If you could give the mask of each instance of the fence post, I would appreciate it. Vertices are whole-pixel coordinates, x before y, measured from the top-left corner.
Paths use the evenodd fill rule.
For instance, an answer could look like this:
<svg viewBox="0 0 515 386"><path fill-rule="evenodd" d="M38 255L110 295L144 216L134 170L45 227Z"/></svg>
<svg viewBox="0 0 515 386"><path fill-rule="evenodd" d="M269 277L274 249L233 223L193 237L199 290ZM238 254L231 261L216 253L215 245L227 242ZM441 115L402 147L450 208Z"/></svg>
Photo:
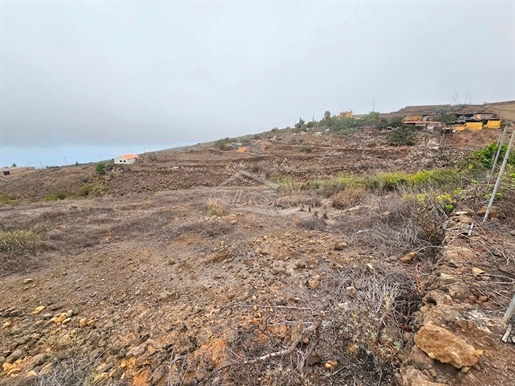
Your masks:
<svg viewBox="0 0 515 386"><path fill-rule="evenodd" d="M503 323L506 324L508 323L512 315L515 310L515 294L514 294L512 299L505 314L503 318Z"/></svg>
<svg viewBox="0 0 515 386"><path fill-rule="evenodd" d="M508 161L509 157L513 144L515 136L515 129L512 133L509 144L508 148L504 157L503 162L500 169L497 180L495 185L483 220L482 223L485 223L487 218L488 218L489 213L494 200L504 172L506 165Z"/></svg>
<svg viewBox="0 0 515 386"><path fill-rule="evenodd" d="M505 127L499 139L498 143L498 147L493 163L492 168L488 176L487 185L489 184L492 176L493 176L498 159L498 158L500 154L502 145L503 145L508 126L505 126Z"/></svg>

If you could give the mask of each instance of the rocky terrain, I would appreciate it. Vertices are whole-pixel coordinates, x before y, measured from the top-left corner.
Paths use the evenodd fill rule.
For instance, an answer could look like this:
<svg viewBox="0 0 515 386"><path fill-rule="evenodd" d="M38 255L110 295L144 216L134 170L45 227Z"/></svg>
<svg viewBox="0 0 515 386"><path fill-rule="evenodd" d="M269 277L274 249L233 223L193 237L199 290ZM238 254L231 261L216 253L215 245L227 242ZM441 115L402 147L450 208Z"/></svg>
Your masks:
<svg viewBox="0 0 515 386"><path fill-rule="evenodd" d="M465 155L486 145L500 134L495 131L457 133L440 144L438 136L422 137L418 145L410 147L386 146L384 133L365 130L351 136L277 133L248 141L241 150L222 151L211 144L144 155L139 163L98 173L94 164L48 169L0 180L0 194L8 198L0 208L0 232L33 237L17 254L0 248L0 385L491 385L512 385L515 372L515 335L500 341L508 327L501 321L513 293L515 277L514 189L503 192L489 221L482 223L481 209L488 200L486 184L464 182L451 212L405 199L413 192L387 189L359 189L329 190L331 179L399 171L410 172L460 165ZM64 199L51 200L61 191Z"/></svg>

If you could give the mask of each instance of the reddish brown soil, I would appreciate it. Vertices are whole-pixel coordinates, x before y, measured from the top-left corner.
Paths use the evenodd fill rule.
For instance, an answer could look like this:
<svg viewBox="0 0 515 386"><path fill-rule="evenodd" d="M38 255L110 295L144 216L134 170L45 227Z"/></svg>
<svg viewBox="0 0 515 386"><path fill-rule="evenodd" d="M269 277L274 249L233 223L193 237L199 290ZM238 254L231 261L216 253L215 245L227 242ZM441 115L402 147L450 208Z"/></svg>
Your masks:
<svg viewBox="0 0 515 386"><path fill-rule="evenodd" d="M254 140L245 152L221 151L203 144L192 151L166 151L144 156L142 162L127 168L115 168L99 179L92 164L39 171L0 182L0 193L17 199L14 204L0 206L0 231L35 229L43 232L44 245L36 256L20 256L1 265L0 332L0 385L98 384L103 385L347 385L391 384L398 380L400 364L418 363L409 355L422 317L416 310L432 302L424 297L427 291L436 289L451 294L439 281L441 249L427 247L417 260L407 263L399 260L414 248L407 238L391 239L405 230L403 202L393 193L366 193L355 205L336 210L328 198L298 189L275 190L261 181L290 178L305 182L341 173L357 174L420 169L457 165L467 151L485 146L500 133L492 132L458 133L436 148L437 136L420 146L395 148L385 146L384 134L372 132L349 137L280 134L280 141ZM475 253L452 273L469 289L466 298L451 297L460 316L446 322L446 327L483 352L478 365L463 372L434 360L422 375L432 382L449 385L511 385L515 369L515 345L499 341L505 327L499 323L513 292L515 237L512 220L502 217L477 228L470 239L463 240ZM41 197L62 190L74 195L87 183L101 188L101 196L44 202ZM487 200L466 201L477 225L482 219L474 214ZM256 179L243 175L222 184L241 170L254 174ZM221 208L218 216L205 216L217 203ZM473 276L472 267L480 268L488 275ZM450 228L444 235L461 240ZM386 298L394 291L398 294L391 304Z"/></svg>

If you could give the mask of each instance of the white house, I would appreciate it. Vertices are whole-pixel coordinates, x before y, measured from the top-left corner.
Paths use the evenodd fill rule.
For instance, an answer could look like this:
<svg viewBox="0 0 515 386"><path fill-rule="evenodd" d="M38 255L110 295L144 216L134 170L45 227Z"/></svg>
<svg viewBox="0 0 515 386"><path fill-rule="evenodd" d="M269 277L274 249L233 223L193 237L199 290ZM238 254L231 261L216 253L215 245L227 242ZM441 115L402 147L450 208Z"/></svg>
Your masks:
<svg viewBox="0 0 515 386"><path fill-rule="evenodd" d="M136 162L139 157L137 156L139 155L131 154L126 154L114 158L114 164L132 164Z"/></svg>

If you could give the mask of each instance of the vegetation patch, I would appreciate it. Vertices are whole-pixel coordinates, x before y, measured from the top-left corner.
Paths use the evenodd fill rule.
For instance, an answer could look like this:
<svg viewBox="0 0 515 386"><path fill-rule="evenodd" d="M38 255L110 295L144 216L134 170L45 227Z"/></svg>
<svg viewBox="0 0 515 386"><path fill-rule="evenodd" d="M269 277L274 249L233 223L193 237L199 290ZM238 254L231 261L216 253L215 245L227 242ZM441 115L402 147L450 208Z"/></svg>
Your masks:
<svg viewBox="0 0 515 386"><path fill-rule="evenodd" d="M209 199L208 202L208 206L206 215L209 217L218 216L222 216L227 213L227 208L224 204L217 200L213 199Z"/></svg>
<svg viewBox="0 0 515 386"><path fill-rule="evenodd" d="M54 193L48 194L46 194L43 198L44 201L56 201L63 200L69 197L69 195L67 192L63 191L59 191Z"/></svg>
<svg viewBox="0 0 515 386"><path fill-rule="evenodd" d="M4 231L0 232L0 252L12 254L21 254L27 252L35 252L40 247L42 238L40 233L33 230L14 230L10 231Z"/></svg>

